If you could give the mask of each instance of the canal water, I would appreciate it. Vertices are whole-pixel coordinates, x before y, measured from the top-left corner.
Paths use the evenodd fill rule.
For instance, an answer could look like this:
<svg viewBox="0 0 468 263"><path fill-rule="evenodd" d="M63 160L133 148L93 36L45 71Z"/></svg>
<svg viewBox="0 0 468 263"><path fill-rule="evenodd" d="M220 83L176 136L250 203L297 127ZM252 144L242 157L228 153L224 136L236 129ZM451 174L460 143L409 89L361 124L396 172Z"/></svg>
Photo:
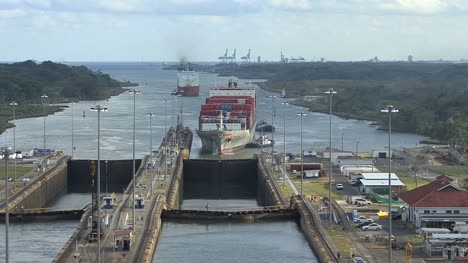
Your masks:
<svg viewBox="0 0 468 263"><path fill-rule="evenodd" d="M295 262L314 262L314 257L304 238L300 233L295 222L286 221L270 223L248 224L212 223L200 222L191 223L165 222L158 252L158 257L162 262L172 260L183 262L207 262L225 257L227 262L286 262L293 258ZM163 71L160 65L149 63L85 63L89 68L110 74L114 78L140 83L138 89L143 93L136 97L135 131L136 135L136 157L141 158L150 151L150 134L148 112L155 112L157 117L153 119L153 149L157 148L166 129L176 123L178 116L183 118L184 124L194 131L198 126L197 122L200 106L208 95L209 87L215 84L227 83L228 77L218 77L212 74L200 73L200 96L190 98L169 96L170 91L176 88L176 71ZM90 108L98 104L109 109L101 114L101 160L132 159L133 117L133 95L123 93L108 100L79 102L61 112L46 117L46 147L60 150L67 154L72 155L72 132L75 144L73 154L75 159L97 159L97 112L91 112ZM48 223L11 224L10 233L10 251L12 262L49 262L62 247L77 225L77 221L61 221ZM267 97L270 93L258 89L257 96L257 119L265 119L270 123L273 116L277 131L274 135L276 149L283 151L283 136L286 136L286 151L298 153L300 148L300 119L297 113L307 109L290 105L281 104L281 99L272 100ZM342 137L344 150L354 150L357 141L359 141L359 152L387 146L388 133L378 130L369 121L348 120L333 116L333 147L340 148ZM328 127L329 115L309 112L303 119L303 145L305 150L311 147L322 149L328 146ZM43 147L44 129L43 117L17 120L16 137L16 149L21 150L29 150L35 147ZM423 137L415 134L392 133L392 142L395 147L415 147ZM88 196L73 197L66 195L56 201L55 207L79 207L87 202ZM187 201L186 206L205 206L207 202L218 207L239 205L238 200L221 202L203 200ZM215 155L206 155L201 153L201 142L194 132L191 158L220 158ZM222 156L222 158L249 158L261 149L245 149L235 154ZM13 145L13 133L10 129L0 135L0 145ZM4 225L0 225L0 258L4 259ZM181 253L191 256L186 259ZM244 207L250 206L248 200ZM282 124L286 119L286 127ZM196 254L201 250L204 254ZM181 107L183 114L179 115Z"/></svg>
<svg viewBox="0 0 468 263"><path fill-rule="evenodd" d="M294 262L298 263L305 262L319 262L310 248L305 238L298 228L297 222L291 221L279 221L256 223L240 223L212 221L204 221L198 222L174 220L165 220L162 225L162 230L155 257L153 262L163 263L168 262L191 263L218 262L242 262L251 263L264 262L273 263Z"/></svg>
<svg viewBox="0 0 468 263"><path fill-rule="evenodd" d="M256 222L205 221L183 220L164 220L160 237L153 262L179 262L183 263L222 262L266 262L271 263L294 262L318 262L296 222L291 220ZM256 199L236 199L222 200L200 199L183 200L182 209L203 209L208 205L210 209L219 210L217 209L233 210L240 208L252 208L258 206Z"/></svg>

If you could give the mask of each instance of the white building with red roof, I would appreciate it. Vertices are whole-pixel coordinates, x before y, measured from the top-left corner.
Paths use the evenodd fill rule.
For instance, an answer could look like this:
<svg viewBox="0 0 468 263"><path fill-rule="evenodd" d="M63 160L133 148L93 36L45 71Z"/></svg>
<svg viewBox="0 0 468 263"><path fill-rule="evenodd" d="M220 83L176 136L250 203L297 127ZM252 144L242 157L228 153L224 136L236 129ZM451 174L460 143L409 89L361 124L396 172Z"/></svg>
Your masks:
<svg viewBox="0 0 468 263"><path fill-rule="evenodd" d="M430 183L399 195L399 198L405 202L405 211L402 216L402 220L413 223L417 228L424 227L440 227L451 228L457 222L468 222L468 192L452 184L452 179L445 176L438 176L436 180Z"/></svg>

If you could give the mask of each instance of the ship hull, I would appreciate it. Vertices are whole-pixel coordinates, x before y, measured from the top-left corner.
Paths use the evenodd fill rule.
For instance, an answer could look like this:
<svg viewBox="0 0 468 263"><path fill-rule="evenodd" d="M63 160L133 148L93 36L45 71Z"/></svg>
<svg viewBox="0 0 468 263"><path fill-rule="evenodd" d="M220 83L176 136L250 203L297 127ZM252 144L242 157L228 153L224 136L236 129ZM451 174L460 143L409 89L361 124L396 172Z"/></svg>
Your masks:
<svg viewBox="0 0 468 263"><path fill-rule="evenodd" d="M203 131L197 130L197 133L201 140L202 144L202 151L208 153L214 153L221 154L238 151L244 148L248 144L252 141L252 137L253 133L249 130L235 131Z"/></svg>
<svg viewBox="0 0 468 263"><path fill-rule="evenodd" d="M177 93L181 95L182 96L190 97L199 96L199 91L200 87L198 86L186 86L182 87L177 87Z"/></svg>

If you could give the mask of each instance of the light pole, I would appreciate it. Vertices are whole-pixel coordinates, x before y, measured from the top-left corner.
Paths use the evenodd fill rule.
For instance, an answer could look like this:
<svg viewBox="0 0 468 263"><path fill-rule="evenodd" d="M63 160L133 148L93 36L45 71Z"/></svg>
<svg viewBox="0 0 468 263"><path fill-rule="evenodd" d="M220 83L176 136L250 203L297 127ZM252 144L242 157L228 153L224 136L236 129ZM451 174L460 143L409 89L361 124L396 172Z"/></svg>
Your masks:
<svg viewBox="0 0 468 263"><path fill-rule="evenodd" d="M275 95L271 95L267 97L270 97L272 100L272 124L271 122L272 128L272 142L274 142L274 134L275 130L274 123L274 118L276 114L275 101L276 96ZM274 143L272 143L271 146L271 154L272 166L274 162L273 156L274 150Z"/></svg>
<svg viewBox="0 0 468 263"><path fill-rule="evenodd" d="M261 135L260 139L261 138L260 142L261 148L261 152L263 156L263 144L264 140L263 138L264 134L263 131L264 131L263 129L265 124L263 123L261 127ZM260 102L261 105L265 105L265 102Z"/></svg>
<svg viewBox="0 0 468 263"><path fill-rule="evenodd" d="M358 141L356 141L356 148L355 155L356 161L358 158L358 146L360 142Z"/></svg>
<svg viewBox="0 0 468 263"><path fill-rule="evenodd" d="M341 138L341 150L344 151L344 133L342 133Z"/></svg>
<svg viewBox="0 0 468 263"><path fill-rule="evenodd" d="M304 175L303 158L303 128L303 116L307 115L306 113L302 112L296 114L299 115L301 120L300 129L300 147L301 165L301 190L300 192L302 197L303 195L303 179Z"/></svg>
<svg viewBox="0 0 468 263"><path fill-rule="evenodd" d="M284 99L283 104L283 117L284 115L283 122L284 129L283 134L283 148L284 156L282 161L283 163L283 168L284 172L283 179L283 185L285 185L286 181L286 109L286 104L288 104L286 101L286 99Z"/></svg>
<svg viewBox="0 0 468 263"><path fill-rule="evenodd" d="M177 101L174 97L172 100L171 98L171 125L174 129L174 133L172 137L172 144L175 149L176 139L176 126L174 124L174 102L178 102Z"/></svg>
<svg viewBox="0 0 468 263"><path fill-rule="evenodd" d="M391 161L392 157L391 152L391 114L393 113L397 113L400 111L392 105L387 105L385 108L381 109L381 112L386 113L388 113L389 121L388 125L389 130L388 147L388 161L389 159L388 166L388 190L389 194L388 211L389 229L389 233L388 240L389 246L388 250L389 254L388 263L392 263L392 228L391 207L392 198L391 177Z"/></svg>
<svg viewBox="0 0 468 263"><path fill-rule="evenodd" d="M5 243L5 247L6 263L10 262L9 261L9 205L9 192L8 185L9 187L8 176L9 178L8 171L8 161L10 154L10 149L6 148L3 153L5 161L5 238L6 236Z"/></svg>
<svg viewBox="0 0 468 263"><path fill-rule="evenodd" d="M106 186L106 196L108 193L108 160L105 160L105 166L106 164L105 168L106 176L105 174Z"/></svg>
<svg viewBox="0 0 468 263"><path fill-rule="evenodd" d="M15 134L16 126L15 106L19 105L14 101L9 104L12 106L13 120L13 152L15 156L14 163L14 190L16 190L16 173L17 175L16 166L16 138Z"/></svg>
<svg viewBox="0 0 468 263"><path fill-rule="evenodd" d="M133 201L132 208L132 228L135 229L135 186L136 182L135 173L136 166L135 161L135 131L136 127L135 123L136 117L135 119L136 113L136 95L140 95L142 93L141 92L135 89L133 89L128 92L133 95L133 151L133 155L132 161L133 159L132 165L133 169L132 198L132 203Z"/></svg>
<svg viewBox="0 0 468 263"><path fill-rule="evenodd" d="M104 108L99 105L95 105L97 106L91 108L91 111L97 111L98 115L98 136L97 161L97 262L100 263L101 258L100 254L101 240L101 213L100 208L101 210L100 199L100 170L101 172L100 165L100 113L102 112L106 112L108 108Z"/></svg>
<svg viewBox="0 0 468 263"><path fill-rule="evenodd" d="M74 154L74 104L76 103L72 102L71 105L72 115L72 119L71 117L72 121L71 123L72 131L72 136L71 140L72 144L72 150L71 155L73 160Z"/></svg>
<svg viewBox="0 0 468 263"><path fill-rule="evenodd" d="M329 222L330 226L332 224L331 207L331 203L332 173L332 138L331 134L332 128L332 100L333 94L337 94L337 93L334 89L331 88L325 91L326 92L324 93L329 95L329 112L330 110L329 119L329 197L329 206L328 204L329 210Z"/></svg>
<svg viewBox="0 0 468 263"><path fill-rule="evenodd" d="M177 100L173 98L174 99L169 100L171 101L171 127L175 127L174 124L174 102L178 101Z"/></svg>
<svg viewBox="0 0 468 263"><path fill-rule="evenodd" d="M152 112L147 113L147 115L148 117L149 115L150 125L150 160L154 159L153 158L153 153L152 136L152 118L156 116L156 114ZM153 177L153 173L151 173L151 196L153 196Z"/></svg>
<svg viewBox="0 0 468 263"><path fill-rule="evenodd" d="M44 153L43 166L44 169L45 171L47 153L46 148L46 115L45 106L48 96L44 94L44 95L41 96L41 100L43 107L43 136L44 134L43 141L43 147Z"/></svg>
<svg viewBox="0 0 468 263"><path fill-rule="evenodd" d="M168 99L164 99L165 106L164 131L164 165L165 169L164 172L164 176L166 176L167 170L167 102L169 101Z"/></svg>

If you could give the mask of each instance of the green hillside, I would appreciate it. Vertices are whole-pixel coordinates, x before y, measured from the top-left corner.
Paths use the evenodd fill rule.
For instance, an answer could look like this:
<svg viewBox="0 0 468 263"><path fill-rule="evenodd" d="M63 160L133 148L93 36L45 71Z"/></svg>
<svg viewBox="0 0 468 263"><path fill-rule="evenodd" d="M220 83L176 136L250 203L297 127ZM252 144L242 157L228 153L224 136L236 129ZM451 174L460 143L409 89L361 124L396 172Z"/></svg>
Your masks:
<svg viewBox="0 0 468 263"><path fill-rule="evenodd" d="M16 114L17 118L21 118L35 116L39 116L43 114L43 109L41 106L41 95L46 94L50 104L73 101L86 100L95 100L104 99L119 94L124 91L123 87L137 85L129 82L121 82L113 79L107 74L100 72L94 72L84 66L70 66L49 61L43 62L39 64L29 60L24 62L9 64L0 64L0 133L9 126L6 122L12 118L12 109L9 103L15 101L22 106L16 108ZM60 109L57 106L47 107L47 113L51 113Z"/></svg>

